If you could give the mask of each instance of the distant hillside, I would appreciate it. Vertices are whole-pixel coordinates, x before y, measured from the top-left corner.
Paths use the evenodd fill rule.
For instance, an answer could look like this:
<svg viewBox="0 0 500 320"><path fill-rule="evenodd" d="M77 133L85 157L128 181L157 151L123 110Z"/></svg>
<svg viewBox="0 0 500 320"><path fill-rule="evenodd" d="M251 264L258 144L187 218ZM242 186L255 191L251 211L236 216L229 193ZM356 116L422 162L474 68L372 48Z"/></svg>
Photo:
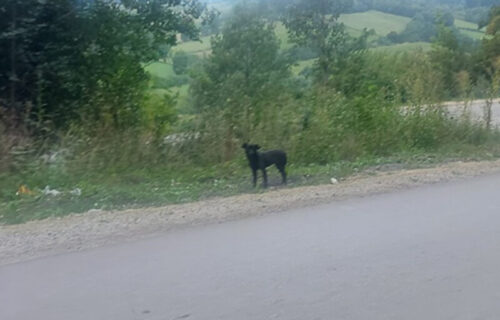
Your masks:
<svg viewBox="0 0 500 320"><path fill-rule="evenodd" d="M407 17L371 10L370 11L346 14L341 15L339 21L345 24L347 31L354 36L359 36L363 29L374 30L375 33L374 40L386 36L392 32L401 33L412 19ZM210 53L210 36L206 36L199 39L202 41L187 41L181 43L172 50L176 51L184 51L187 53L202 56ZM398 44L388 45L379 45L375 50L397 52L402 51L425 50L430 50L430 42L403 42ZM473 39L481 39L484 35L484 31L478 29L477 24L456 18L454 24L460 33ZM159 77L168 78L172 76L171 67L160 63L154 63L147 68L154 76ZM288 40L287 29L279 22L275 22L276 33L281 42L282 49L286 49L293 46ZM293 72L297 73L305 67L310 65L312 60L307 60L295 67ZM228 1L212 1L217 5L224 6L228 5Z"/></svg>
<svg viewBox="0 0 500 320"><path fill-rule="evenodd" d="M365 12L341 15L340 22L344 23L349 28L361 31L365 28L369 30L372 29L380 36L384 36L393 31L396 32L402 32L410 20L410 18L386 13L372 10Z"/></svg>

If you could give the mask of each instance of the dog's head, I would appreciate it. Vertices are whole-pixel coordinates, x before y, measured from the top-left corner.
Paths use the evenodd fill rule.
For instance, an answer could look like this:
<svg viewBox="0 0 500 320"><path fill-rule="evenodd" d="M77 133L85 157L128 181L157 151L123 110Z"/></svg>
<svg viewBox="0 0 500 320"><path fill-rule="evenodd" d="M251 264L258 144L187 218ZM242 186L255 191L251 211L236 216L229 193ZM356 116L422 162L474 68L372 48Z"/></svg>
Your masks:
<svg viewBox="0 0 500 320"><path fill-rule="evenodd" d="M245 150L246 154L250 156L251 155L257 154L257 151L261 148L260 146L256 144L252 144L244 143L242 146L243 149Z"/></svg>

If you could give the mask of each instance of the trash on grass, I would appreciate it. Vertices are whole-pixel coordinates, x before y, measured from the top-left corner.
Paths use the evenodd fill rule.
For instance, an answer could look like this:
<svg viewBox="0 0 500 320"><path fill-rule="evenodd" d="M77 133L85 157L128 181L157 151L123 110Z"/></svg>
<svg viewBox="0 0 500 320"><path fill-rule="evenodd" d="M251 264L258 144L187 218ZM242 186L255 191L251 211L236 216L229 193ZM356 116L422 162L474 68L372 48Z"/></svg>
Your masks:
<svg viewBox="0 0 500 320"><path fill-rule="evenodd" d="M29 189L26 185L20 185L17 192L16 191L16 195L24 195L22 194L28 195L32 195L35 193Z"/></svg>
<svg viewBox="0 0 500 320"><path fill-rule="evenodd" d="M79 196L82 194L82 190L80 188L76 188L70 191L71 196L72 195Z"/></svg>
<svg viewBox="0 0 500 320"><path fill-rule="evenodd" d="M51 188L47 185L42 191L42 192L44 195L48 195L57 196L61 194L61 192L55 189L49 189Z"/></svg>

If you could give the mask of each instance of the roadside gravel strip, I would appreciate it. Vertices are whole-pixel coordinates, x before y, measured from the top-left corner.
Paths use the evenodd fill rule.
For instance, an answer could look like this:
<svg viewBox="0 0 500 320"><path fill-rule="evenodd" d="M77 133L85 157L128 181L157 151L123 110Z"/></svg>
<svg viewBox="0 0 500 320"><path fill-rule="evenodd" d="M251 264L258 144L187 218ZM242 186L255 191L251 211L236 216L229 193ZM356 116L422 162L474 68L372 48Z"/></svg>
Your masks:
<svg viewBox="0 0 500 320"><path fill-rule="evenodd" d="M191 203L152 208L136 209L117 211L105 211L93 210L83 214L75 214L60 218L53 218L30 222L20 225L0 226L0 265L13 263L50 255L76 251L148 237L174 229L196 225L214 223L283 211L293 208L308 206L351 198L382 193L430 184L467 178L488 174L500 173L500 160L476 162L456 162L444 164L431 168L385 172L377 171L364 173L351 177L336 184L270 190L260 194L246 194L224 198L218 198Z"/></svg>

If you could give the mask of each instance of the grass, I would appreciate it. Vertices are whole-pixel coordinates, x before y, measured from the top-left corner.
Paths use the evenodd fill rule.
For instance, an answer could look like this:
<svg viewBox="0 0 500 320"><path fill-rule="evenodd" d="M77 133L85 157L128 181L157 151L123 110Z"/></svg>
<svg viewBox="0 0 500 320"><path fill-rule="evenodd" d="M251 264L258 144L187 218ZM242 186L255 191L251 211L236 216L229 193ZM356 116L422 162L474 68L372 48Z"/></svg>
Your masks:
<svg viewBox="0 0 500 320"><path fill-rule="evenodd" d="M155 62L146 66L145 70L151 74L151 75L166 78L173 77L175 74L171 63Z"/></svg>
<svg viewBox="0 0 500 320"><path fill-rule="evenodd" d="M299 73L303 70L308 67L312 67L316 59L310 59L308 60L304 60L300 61L295 65L292 66L292 73L295 75L299 75Z"/></svg>
<svg viewBox="0 0 500 320"><path fill-rule="evenodd" d="M476 40L482 40L485 35L485 33L484 32L468 30L464 29L459 29L459 32L464 35Z"/></svg>
<svg viewBox="0 0 500 320"><path fill-rule="evenodd" d="M289 42L288 33L288 32L285 26L280 22L276 22L275 25L275 32L277 37L280 41L281 48L283 49L287 49L293 46L293 44Z"/></svg>
<svg viewBox="0 0 500 320"><path fill-rule="evenodd" d="M455 19L454 22L455 26L460 29L467 29L478 30L478 25L472 22L467 21L460 19Z"/></svg>
<svg viewBox="0 0 500 320"><path fill-rule="evenodd" d="M69 179L58 173L49 171L35 175L31 179L13 176L4 177L3 181L12 181L6 186L1 186L10 194L4 194L0 208L0 223L7 224L22 223L31 220L41 219L52 216L63 216L70 213L78 213L93 209L112 209L135 208L147 206L157 206L174 203L183 203L218 196L227 196L249 192L263 192L262 188L254 190L251 186L250 172L244 163L236 162L229 164L203 168L195 168L173 169L169 168L137 169L121 174L92 174L73 179ZM321 179L326 174L340 176L351 170L346 165L326 166L289 167L290 186L296 186L321 182L327 182L327 178ZM24 183L37 192L36 195L14 196L18 185ZM49 183L51 187L64 192L61 196L44 196L38 191L45 187L45 183ZM279 178L277 173L270 169L270 184L277 184ZM72 196L69 191L77 187L82 189L82 196Z"/></svg>
<svg viewBox="0 0 500 320"><path fill-rule="evenodd" d="M376 37L384 36L393 31L399 32L403 30L411 19L404 17L385 13L377 11L367 11L367 12L348 14L344 14L340 16L339 21L340 22L344 23L347 32L352 36L360 36L365 28L369 30L372 29L376 32ZM292 46L288 39L287 31L285 27L280 21L275 24L276 30L276 34L281 43L282 48L286 49Z"/></svg>
<svg viewBox="0 0 500 320"><path fill-rule="evenodd" d="M207 37L202 37L201 36L200 41L188 41L179 43L173 50L176 51L184 51L187 53L196 54L202 56L206 54L210 53L211 45L210 40L210 36L205 36Z"/></svg>
<svg viewBox="0 0 500 320"><path fill-rule="evenodd" d="M235 161L211 167L190 167L180 168L158 167L132 168L123 172L88 172L78 175L72 175L57 169L45 168L22 174L3 174L0 178L0 224L17 224L49 217L59 217L74 213L79 213L94 209L114 209L137 208L189 202L220 196L224 197L244 193L255 193L266 192L261 188L251 188L251 175L244 158L242 157ZM427 167L439 163L452 160L478 160L493 159L500 156L500 146L467 147L459 146L450 146L449 150L443 150L433 153L409 152L386 158L369 157L361 158L351 162L340 162L323 165L296 165L292 162L288 167L289 183L288 187L323 184L329 183L331 177L342 179L358 172L371 168L410 168ZM64 193L58 196L45 196L40 191L47 185ZM16 195L16 191L20 184L25 184L36 193L32 195ZM269 175L271 186L280 184L280 177L276 169L270 168ZM69 194L75 188L80 188L83 193L79 196Z"/></svg>
<svg viewBox="0 0 500 320"><path fill-rule="evenodd" d="M481 40L484 36L485 35L484 30L479 30L477 24L463 20L459 19L455 19L454 23L456 28L458 28L459 32L464 35L477 40Z"/></svg>
<svg viewBox="0 0 500 320"><path fill-rule="evenodd" d="M375 30L376 34L383 37L392 31L399 32L403 31L408 23L412 19L405 17L371 10L365 12L348 14L340 15L339 21L345 24L348 28L348 30L355 30L360 33L365 28L369 30L371 29Z"/></svg>
<svg viewBox="0 0 500 320"><path fill-rule="evenodd" d="M372 49L372 50L379 51L384 51L396 53L397 52L407 52L420 50L427 51L431 49L431 44L427 42L413 42L411 43L405 43L397 44L386 46L380 46Z"/></svg>

